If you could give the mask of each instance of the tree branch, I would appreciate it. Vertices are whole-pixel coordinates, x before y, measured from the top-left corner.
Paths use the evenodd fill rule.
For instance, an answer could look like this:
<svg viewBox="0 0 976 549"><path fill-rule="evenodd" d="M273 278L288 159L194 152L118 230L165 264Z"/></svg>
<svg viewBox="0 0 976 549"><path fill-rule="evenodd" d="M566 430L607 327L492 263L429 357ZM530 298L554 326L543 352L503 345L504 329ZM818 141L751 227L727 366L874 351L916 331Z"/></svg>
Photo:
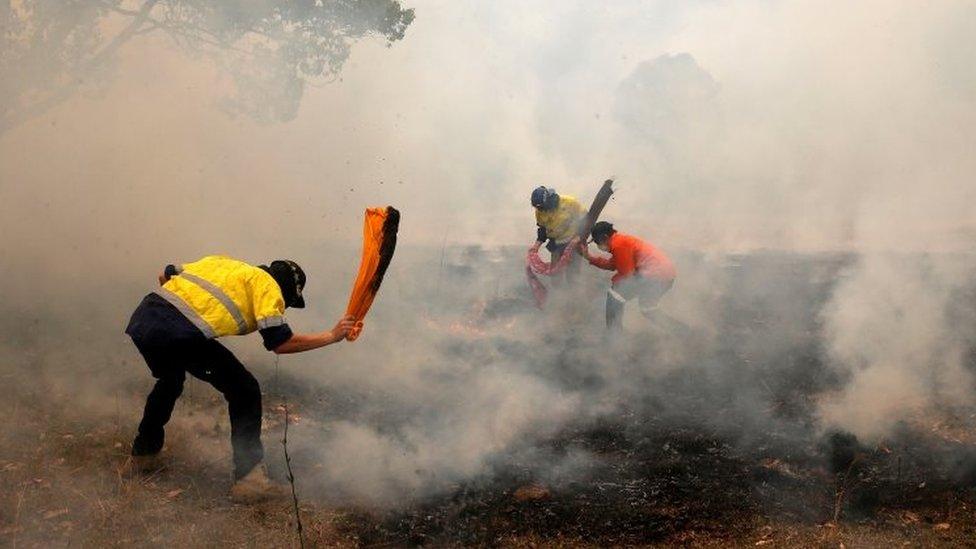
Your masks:
<svg viewBox="0 0 976 549"><path fill-rule="evenodd" d="M79 68L73 78L45 99L24 108L18 112L4 113L0 121L0 135L32 118L42 115L54 107L68 99L77 89L83 81L82 76L95 69L109 58L126 42L133 36L139 33L142 26L149 18L149 14L159 0L146 0L135 14L129 24L106 45Z"/></svg>

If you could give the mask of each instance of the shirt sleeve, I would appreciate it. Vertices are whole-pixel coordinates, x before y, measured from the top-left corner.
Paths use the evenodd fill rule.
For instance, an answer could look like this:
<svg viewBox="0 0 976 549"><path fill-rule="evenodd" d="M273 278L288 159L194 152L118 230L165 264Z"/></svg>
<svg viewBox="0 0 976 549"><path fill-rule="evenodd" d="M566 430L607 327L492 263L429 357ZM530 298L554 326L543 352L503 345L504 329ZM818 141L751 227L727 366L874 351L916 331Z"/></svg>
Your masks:
<svg viewBox="0 0 976 549"><path fill-rule="evenodd" d="M293 333L288 323L283 325L274 326L261 329L259 331L263 339L264 346L267 350L272 351L292 337Z"/></svg>
<svg viewBox="0 0 976 549"><path fill-rule="evenodd" d="M611 258L599 256L592 256L588 259L590 264L602 269L607 270L615 270L613 259Z"/></svg>
<svg viewBox="0 0 976 549"><path fill-rule="evenodd" d="M262 330L287 324L284 314L285 310L284 298L279 287L269 276L265 279L257 277L251 281L253 296L254 315L257 325L257 329Z"/></svg>

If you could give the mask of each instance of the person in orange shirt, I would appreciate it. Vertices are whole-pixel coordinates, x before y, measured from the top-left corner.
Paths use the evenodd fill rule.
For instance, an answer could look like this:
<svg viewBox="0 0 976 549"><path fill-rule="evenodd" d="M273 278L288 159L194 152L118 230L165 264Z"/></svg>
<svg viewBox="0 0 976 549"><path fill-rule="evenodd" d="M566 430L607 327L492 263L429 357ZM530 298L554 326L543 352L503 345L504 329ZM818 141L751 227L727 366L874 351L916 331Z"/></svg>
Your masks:
<svg viewBox="0 0 976 549"><path fill-rule="evenodd" d="M670 259L660 250L650 243L633 236L617 232L611 223L602 221L595 224L591 231L593 242L603 251L611 253L611 257L591 256L585 243L580 245L580 253L593 265L602 269L616 271L611 280L611 287L608 291L606 305L606 322L609 329L619 330L622 326L623 311L626 301L637 297L642 314L646 317L650 317L660 300L672 287L676 276L676 270Z"/></svg>

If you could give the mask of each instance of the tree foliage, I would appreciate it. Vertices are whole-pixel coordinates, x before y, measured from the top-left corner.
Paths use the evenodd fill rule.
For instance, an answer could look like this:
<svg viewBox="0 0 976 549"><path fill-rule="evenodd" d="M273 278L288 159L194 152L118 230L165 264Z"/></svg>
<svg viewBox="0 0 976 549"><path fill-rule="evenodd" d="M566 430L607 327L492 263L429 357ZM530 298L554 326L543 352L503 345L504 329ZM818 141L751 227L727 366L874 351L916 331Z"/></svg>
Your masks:
<svg viewBox="0 0 976 549"><path fill-rule="evenodd" d="M306 85L311 81L332 79L339 73L355 42L371 34L386 40L388 45L403 38L414 17L413 9L405 9L395 0L12 0L0 5L0 133L46 111L83 89L93 89L106 82L119 49L145 34L163 34L189 53L208 56L234 77L236 91L224 101L226 107L264 121L285 121L294 118Z"/></svg>

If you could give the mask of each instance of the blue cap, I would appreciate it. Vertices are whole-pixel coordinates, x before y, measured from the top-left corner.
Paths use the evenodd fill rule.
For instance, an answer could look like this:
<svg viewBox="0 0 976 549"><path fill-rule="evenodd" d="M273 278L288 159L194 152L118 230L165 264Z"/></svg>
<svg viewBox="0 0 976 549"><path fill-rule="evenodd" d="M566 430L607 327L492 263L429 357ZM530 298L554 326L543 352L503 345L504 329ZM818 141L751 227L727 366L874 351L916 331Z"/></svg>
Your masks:
<svg viewBox="0 0 976 549"><path fill-rule="evenodd" d="M553 189L551 189L541 186L533 190L531 196L531 203L533 207L540 208L545 207L550 197L555 193Z"/></svg>

